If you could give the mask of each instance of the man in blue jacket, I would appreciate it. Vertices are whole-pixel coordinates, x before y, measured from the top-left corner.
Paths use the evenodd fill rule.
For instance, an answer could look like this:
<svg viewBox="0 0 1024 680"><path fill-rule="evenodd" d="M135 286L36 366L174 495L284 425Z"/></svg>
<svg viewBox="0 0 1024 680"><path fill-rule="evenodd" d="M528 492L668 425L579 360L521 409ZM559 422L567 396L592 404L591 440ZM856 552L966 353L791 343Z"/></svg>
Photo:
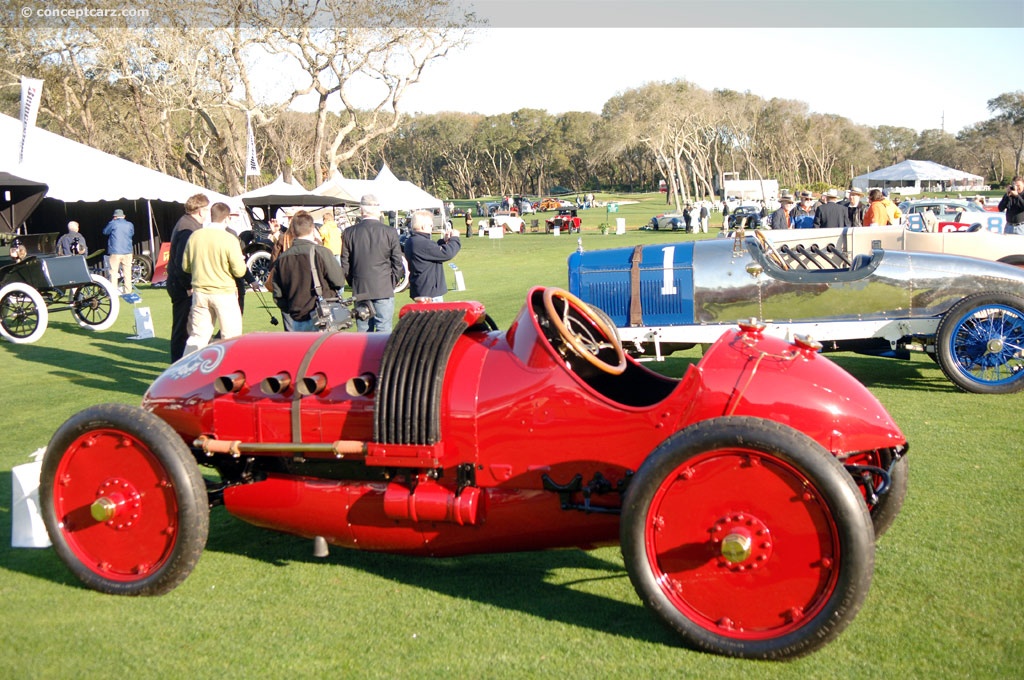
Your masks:
<svg viewBox="0 0 1024 680"><path fill-rule="evenodd" d="M404 244L404 252L409 265L410 295L416 302L441 302L447 290L443 264L455 257L462 247L458 237L448 230L443 238L435 242L431 239L433 221L431 213L425 210L413 213L410 224L411 234Z"/></svg>
<svg viewBox="0 0 1024 680"><path fill-rule="evenodd" d="M126 220L124 210L116 209L110 222L104 227L102 234L108 237L107 248L110 281L116 291L118 284L118 279L123 269L124 287L124 294L129 295L132 291L132 275L131 271L133 255L133 248L134 226L130 221Z"/></svg>

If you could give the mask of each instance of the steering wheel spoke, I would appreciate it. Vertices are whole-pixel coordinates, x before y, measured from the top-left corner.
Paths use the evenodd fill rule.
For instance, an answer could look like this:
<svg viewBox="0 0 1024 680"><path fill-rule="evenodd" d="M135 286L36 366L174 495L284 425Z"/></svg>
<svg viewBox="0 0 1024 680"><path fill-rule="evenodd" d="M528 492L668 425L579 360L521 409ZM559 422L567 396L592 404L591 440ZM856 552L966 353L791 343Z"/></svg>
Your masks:
<svg viewBox="0 0 1024 680"><path fill-rule="evenodd" d="M546 288L543 297L545 310L555 329L568 348L578 356L602 371L616 376L624 372L627 364L624 350L615 330L611 325L598 315L593 313L589 306L575 296L563 290L555 288ZM604 350L612 350L615 355L615 364L599 357ZM556 299L560 300L561 312L556 307Z"/></svg>

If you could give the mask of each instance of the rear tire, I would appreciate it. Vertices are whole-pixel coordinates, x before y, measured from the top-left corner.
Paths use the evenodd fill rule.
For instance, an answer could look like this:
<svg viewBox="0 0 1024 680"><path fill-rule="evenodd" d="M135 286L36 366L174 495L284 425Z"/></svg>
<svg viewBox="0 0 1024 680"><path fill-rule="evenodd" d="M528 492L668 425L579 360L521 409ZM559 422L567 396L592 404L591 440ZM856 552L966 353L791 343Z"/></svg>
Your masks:
<svg viewBox="0 0 1024 680"><path fill-rule="evenodd" d="M85 284L74 289L71 295L71 313L80 327L95 331L101 331L109 329L116 321L119 313L120 298L110 282L104 277L92 274L92 283Z"/></svg>
<svg viewBox="0 0 1024 680"><path fill-rule="evenodd" d="M649 456L631 481L625 498L620 533L625 566L639 595L652 612L694 648L730 656L761 659L793 658L816 650L838 635L854 618L868 592L874 565L874 536L868 512L858 489L837 459L804 434L775 422L749 417L724 417L700 422L670 437Z"/></svg>

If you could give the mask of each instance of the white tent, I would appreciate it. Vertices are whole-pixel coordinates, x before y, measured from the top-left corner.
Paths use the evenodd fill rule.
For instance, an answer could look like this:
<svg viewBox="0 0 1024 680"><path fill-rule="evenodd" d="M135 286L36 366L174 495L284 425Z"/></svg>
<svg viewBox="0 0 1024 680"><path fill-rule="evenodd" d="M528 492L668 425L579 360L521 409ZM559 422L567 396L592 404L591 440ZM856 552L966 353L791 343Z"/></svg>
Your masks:
<svg viewBox="0 0 1024 680"><path fill-rule="evenodd" d="M310 193L298 181L293 178L291 182L287 182L283 179L283 175L280 175L271 183L265 186L254 189L237 196L237 199L255 198L269 196L294 195L298 195Z"/></svg>
<svg viewBox="0 0 1024 680"><path fill-rule="evenodd" d="M945 166L931 161L906 160L900 163L853 178L853 185L860 188L875 187L898 190L903 194L916 194L930 185L936 186L938 190L951 190L955 187L960 188L979 190L984 181L984 177Z"/></svg>
<svg viewBox="0 0 1024 680"><path fill-rule="evenodd" d="M22 125L18 119L0 113L0 170L25 178L45 183L50 187L46 197L67 203L79 202L90 203L125 201L142 201L146 203L145 213L148 217L150 254L155 252L153 201L184 204L191 195L203 193L213 202L224 202L236 209L242 209L239 201L191 183L164 174L37 127L29 130L26 143L23 162L19 162Z"/></svg>
<svg viewBox="0 0 1024 680"><path fill-rule="evenodd" d="M312 192L319 194L336 197L348 202L357 204L363 195L372 194L378 198L383 212L396 211L409 211L421 209L443 210L443 201L433 196L411 182L398 180L385 163L374 180L346 179L338 172Z"/></svg>
<svg viewBox="0 0 1024 680"><path fill-rule="evenodd" d="M191 196L198 193L205 193L212 202L222 201L235 205L239 203L228 197L71 140L41 128L34 128L29 131L23 163L18 164L22 126L18 119L0 113L0 170L45 183L49 186L48 197L67 202L78 201L156 200L183 203Z"/></svg>

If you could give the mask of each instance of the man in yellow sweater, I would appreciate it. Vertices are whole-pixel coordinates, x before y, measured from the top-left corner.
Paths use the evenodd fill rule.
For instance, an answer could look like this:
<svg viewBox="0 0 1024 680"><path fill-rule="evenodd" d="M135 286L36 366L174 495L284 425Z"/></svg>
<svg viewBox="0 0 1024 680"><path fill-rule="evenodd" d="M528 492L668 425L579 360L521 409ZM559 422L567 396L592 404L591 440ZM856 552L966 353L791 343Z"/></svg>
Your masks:
<svg viewBox="0 0 1024 680"><path fill-rule="evenodd" d="M188 241L183 256L182 269L192 274L192 306L188 324L189 334L185 350L186 355L207 345L213 333L215 321L219 323L223 340L242 334L242 318L237 295L238 291L236 281L245 275L246 269L239 241L234 235L226 230L226 221L230 215L230 209L225 203L215 203L210 210L211 222L195 232Z"/></svg>

